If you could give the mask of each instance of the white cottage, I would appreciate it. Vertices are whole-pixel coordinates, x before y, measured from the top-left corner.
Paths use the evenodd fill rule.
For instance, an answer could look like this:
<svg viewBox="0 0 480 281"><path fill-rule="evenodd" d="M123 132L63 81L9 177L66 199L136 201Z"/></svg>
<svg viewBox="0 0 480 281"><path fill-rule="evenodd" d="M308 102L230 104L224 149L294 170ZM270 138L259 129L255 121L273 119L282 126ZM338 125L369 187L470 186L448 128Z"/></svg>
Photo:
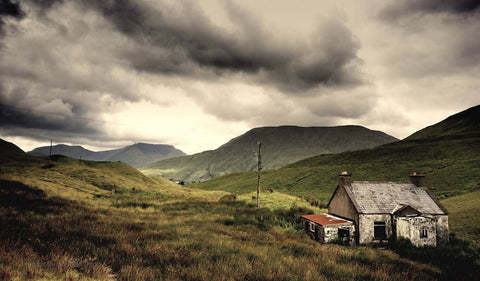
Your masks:
<svg viewBox="0 0 480 281"><path fill-rule="evenodd" d="M338 184L328 204L328 213L353 222L356 232L355 239L358 244L370 244L385 241L392 237L405 237L410 239L415 246L424 246L428 245L435 246L439 243L447 242L449 237L448 218L447 210L439 203L424 185L424 176L416 173L412 174L410 183L386 182L372 182L366 181L352 182L349 174L345 172L338 177Z"/></svg>

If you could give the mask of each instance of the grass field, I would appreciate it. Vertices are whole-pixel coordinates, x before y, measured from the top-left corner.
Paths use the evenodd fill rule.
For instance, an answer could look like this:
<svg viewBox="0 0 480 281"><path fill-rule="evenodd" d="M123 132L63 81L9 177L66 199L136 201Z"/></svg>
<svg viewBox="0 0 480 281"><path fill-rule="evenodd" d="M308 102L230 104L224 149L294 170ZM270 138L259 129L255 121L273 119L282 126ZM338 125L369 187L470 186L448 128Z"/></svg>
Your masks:
<svg viewBox="0 0 480 281"><path fill-rule="evenodd" d="M442 200L442 204L449 210L449 224L451 229L460 237L474 240L480 245L480 191L476 191L474 192Z"/></svg>
<svg viewBox="0 0 480 281"><path fill-rule="evenodd" d="M57 156L54 160L31 158L2 165L0 176L0 218L2 226L0 230L0 280L206 280L429 280L446 279L458 273L439 264L414 261L404 258L392 251L363 247L346 247L335 245L320 245L304 235L298 224L298 215L322 210L311 207L302 200L277 192L264 193L264 209L252 207L255 193L246 192L235 197L224 191L206 191L182 187L160 178L149 178L125 164L84 162ZM477 263L466 264L470 274L463 273L458 278L468 280L478 267Z"/></svg>

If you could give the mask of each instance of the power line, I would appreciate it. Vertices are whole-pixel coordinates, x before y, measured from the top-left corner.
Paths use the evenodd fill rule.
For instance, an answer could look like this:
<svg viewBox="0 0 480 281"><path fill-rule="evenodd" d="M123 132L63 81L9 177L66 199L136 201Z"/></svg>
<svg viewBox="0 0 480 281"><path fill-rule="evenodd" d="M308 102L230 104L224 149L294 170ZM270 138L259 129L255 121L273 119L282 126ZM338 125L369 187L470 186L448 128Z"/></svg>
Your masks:
<svg viewBox="0 0 480 281"><path fill-rule="evenodd" d="M259 208L260 200L260 172L262 169L261 164L262 166L261 153L261 142L258 142L258 149L257 168L257 198L256 207Z"/></svg>

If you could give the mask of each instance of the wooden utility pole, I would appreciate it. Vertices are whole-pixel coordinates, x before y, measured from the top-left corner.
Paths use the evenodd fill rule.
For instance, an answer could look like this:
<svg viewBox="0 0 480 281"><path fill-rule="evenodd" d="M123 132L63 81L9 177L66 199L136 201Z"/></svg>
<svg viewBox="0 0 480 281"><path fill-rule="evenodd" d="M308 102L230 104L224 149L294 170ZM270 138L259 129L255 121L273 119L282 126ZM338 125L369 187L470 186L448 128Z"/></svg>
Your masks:
<svg viewBox="0 0 480 281"><path fill-rule="evenodd" d="M51 140L50 148L49 153L49 158L51 158L52 154L52 148L53 140Z"/></svg>
<svg viewBox="0 0 480 281"><path fill-rule="evenodd" d="M261 142L258 142L258 150L257 167L257 198L256 207L259 208L259 204L260 188L260 171L262 170L261 163L262 165L261 154Z"/></svg>

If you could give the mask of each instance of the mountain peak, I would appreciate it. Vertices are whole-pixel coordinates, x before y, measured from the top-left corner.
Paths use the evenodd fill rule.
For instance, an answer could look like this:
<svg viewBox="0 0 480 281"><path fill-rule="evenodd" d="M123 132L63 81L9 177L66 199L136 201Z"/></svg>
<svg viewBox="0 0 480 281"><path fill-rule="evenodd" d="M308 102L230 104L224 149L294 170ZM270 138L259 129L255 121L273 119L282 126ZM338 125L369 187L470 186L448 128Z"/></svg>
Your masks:
<svg viewBox="0 0 480 281"><path fill-rule="evenodd" d="M396 141L397 139L382 132L370 130L364 127L358 126L318 127L304 127L287 125L275 127L274 126L254 128L224 144L215 150L202 152L194 155L163 160L144 168L144 172L154 175L161 175L168 178L182 179L188 181L193 181L212 178L223 174L247 171L253 170L256 166L255 153L258 149L257 142L262 142L262 156L265 169L279 168L296 161L319 154L332 153L369 148Z"/></svg>

